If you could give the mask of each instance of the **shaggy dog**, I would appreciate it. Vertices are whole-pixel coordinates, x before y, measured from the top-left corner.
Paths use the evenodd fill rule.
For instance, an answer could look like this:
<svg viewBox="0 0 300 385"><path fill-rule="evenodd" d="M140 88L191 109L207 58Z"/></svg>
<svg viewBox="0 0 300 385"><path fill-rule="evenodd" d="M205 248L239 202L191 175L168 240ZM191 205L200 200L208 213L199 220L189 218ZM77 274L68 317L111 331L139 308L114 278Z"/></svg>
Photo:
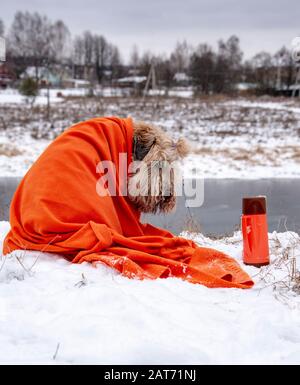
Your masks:
<svg viewBox="0 0 300 385"><path fill-rule="evenodd" d="M187 154L187 148L183 140L174 142L160 129L144 123L135 123L130 119L122 119L115 117L102 117L79 123L72 127L55 140L45 151L27 173L19 185L11 203L10 216L11 228L4 241L3 254L8 254L15 250L32 250L62 255L73 263L89 262L95 264L100 263L115 269L128 278L149 279L175 277L194 283L200 283L210 287L223 287L250 288L254 282L240 267L235 260L216 250L198 246L193 241L176 236L165 230L140 221L140 212L169 212L174 206L178 192L176 184L176 166L172 163Z"/></svg>
<svg viewBox="0 0 300 385"><path fill-rule="evenodd" d="M136 206L140 212L149 213L155 213L159 212L168 213L175 207L176 201L176 183L180 182L176 179L179 174L177 161L188 155L189 147L184 139L179 139L176 143L160 128L156 126L142 122L134 122L133 151L133 159L137 165L131 177L130 177L128 186L129 190L129 198Z"/></svg>

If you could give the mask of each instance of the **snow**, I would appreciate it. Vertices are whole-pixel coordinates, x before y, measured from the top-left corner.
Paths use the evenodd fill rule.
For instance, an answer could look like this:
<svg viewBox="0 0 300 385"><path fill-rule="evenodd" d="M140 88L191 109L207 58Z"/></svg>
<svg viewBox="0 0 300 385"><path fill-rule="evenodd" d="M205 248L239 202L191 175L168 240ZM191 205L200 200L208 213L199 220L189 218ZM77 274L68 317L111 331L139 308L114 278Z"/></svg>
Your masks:
<svg viewBox="0 0 300 385"><path fill-rule="evenodd" d="M0 93L0 105L3 104L15 104L19 105L26 104L26 98L20 94L17 90L7 89L5 90L1 90ZM47 105L48 100L45 91L38 96L36 97L35 102L36 105ZM57 96L54 92L50 92L50 101L51 103L55 103L62 102L62 98L58 97Z"/></svg>
<svg viewBox="0 0 300 385"><path fill-rule="evenodd" d="M17 146L13 144L11 140L4 135L0 135L0 177L19 177L25 175L25 174L44 149L48 146L50 140L38 139L40 140L33 139L28 133L22 134L22 140ZM3 148L14 152L15 148L18 152L18 154L13 156L7 156L5 151L3 151Z"/></svg>
<svg viewBox="0 0 300 385"><path fill-rule="evenodd" d="M174 75L173 79L178 82L186 82L190 80L191 79L186 73L182 72L178 72Z"/></svg>
<svg viewBox="0 0 300 385"><path fill-rule="evenodd" d="M143 76L131 76L127 77L121 78L116 81L119 83L126 83L130 82L135 83L142 83L146 81L147 79L147 77Z"/></svg>
<svg viewBox="0 0 300 385"><path fill-rule="evenodd" d="M193 94L193 90L192 87L172 87L174 88L168 90L168 96L172 97L183 98L192 98ZM165 96L166 94L166 90L162 89L161 90L159 89L154 90L150 89L148 92L149 95L154 96Z"/></svg>
<svg viewBox="0 0 300 385"><path fill-rule="evenodd" d="M80 84L80 80L76 80L78 82L78 87L74 88L66 88L62 89L56 88L52 88L49 90L50 98L50 103L62 103L65 97L85 97L89 91L89 87L85 84L81 83ZM11 89L4 90L0 90L0 105L26 105L25 97L20 94L17 90ZM103 88L99 87L94 89L94 94L103 97L121 96L126 92L122 89L118 88L115 89L111 88ZM36 105L43 106L47 105L48 100L47 95L48 89L41 89L34 103Z"/></svg>
<svg viewBox="0 0 300 385"><path fill-rule="evenodd" d="M272 101L272 102L263 101L255 102L257 101L238 100L237 101L233 101L225 103L226 105L239 106L241 107L252 108L268 109L275 110L273 109L280 110L300 114L300 108L295 108L293 105L293 101L289 102L285 101L285 103L281 102L276 102Z"/></svg>
<svg viewBox="0 0 300 385"><path fill-rule="evenodd" d="M86 98L87 89L82 88L70 89L50 89L51 117L48 121L43 107L46 102L46 90L41 90L35 106L32 110L17 92L10 90L0 91L0 163L0 176L23 176L30 166L53 139L71 125L79 121L102 115L132 116L138 120L144 120L159 125L176 138L182 135L191 142L194 151L185 161L183 168L186 175L191 176L195 170L199 177L210 178L300 178L300 138L299 133L300 105L298 99L262 98L192 98L192 89L182 87L170 90L168 98L157 96L147 97L143 106L143 100L130 97L120 97L125 90L109 88L95 88L96 98ZM18 149L15 156L7 156L5 151L1 151L1 146L5 143Z"/></svg>
<svg viewBox="0 0 300 385"><path fill-rule="evenodd" d="M73 265L58 256L28 251L19 251L5 257L0 254L0 363L59 363L138 364L263 364L280 364L300 363L300 278L296 268L299 264L300 250L300 236L293 232L269 234L272 265L259 269L243 266L257 283L252 290L220 289L209 289L173 278L148 281L128 280L102 264L95 268L88 264ZM300 105L298 100L270 98L192 98L192 89L180 87L169 91L169 98L161 98L162 91L152 91L152 97L141 100L122 96L126 90L109 88L95 88L95 98L86 98L87 88L50 89L51 120L45 118L46 90L41 90L32 110L16 90L0 90L0 176L23 176L32 164L54 138L75 122L103 115L130 116L160 125L175 137L184 136L190 141L194 149L183 165L184 175L211 178L300 178L300 133L299 129ZM241 262L242 247L241 232L236 232L233 236L216 240L198 234L184 233L185 237L193 239L201 245L216 248L229 254ZM8 222L0 222L0 246L9 228Z"/></svg>
<svg viewBox="0 0 300 385"><path fill-rule="evenodd" d="M244 267L257 282L252 290L224 289L212 289L188 283L175 278L144 281L130 280L103 265L99 265L95 268L88 264L72 265L60 257L42 253L18 251L0 260L0 363L116 364L300 364L300 297L290 289L293 285L287 276L294 257L299 261L300 239L296 233L269 234L272 264L260 270L252 267ZM232 237L219 240L212 240L199 234L183 234L202 244L224 251L241 261L241 235L238 231ZM9 228L8 222L0 222L1 242Z"/></svg>

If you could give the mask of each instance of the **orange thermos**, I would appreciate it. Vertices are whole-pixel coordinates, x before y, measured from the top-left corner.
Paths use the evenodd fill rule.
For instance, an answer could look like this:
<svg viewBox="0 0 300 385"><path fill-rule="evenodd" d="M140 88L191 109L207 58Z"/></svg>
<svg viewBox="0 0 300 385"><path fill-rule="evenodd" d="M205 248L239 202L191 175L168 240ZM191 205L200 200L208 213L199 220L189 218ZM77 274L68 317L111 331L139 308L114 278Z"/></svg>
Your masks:
<svg viewBox="0 0 300 385"><path fill-rule="evenodd" d="M249 197L243 198L243 213L241 221L243 240L243 260L246 265L252 265L258 267L270 264L269 255L268 232L266 201L266 196L257 196L255 197Z"/></svg>

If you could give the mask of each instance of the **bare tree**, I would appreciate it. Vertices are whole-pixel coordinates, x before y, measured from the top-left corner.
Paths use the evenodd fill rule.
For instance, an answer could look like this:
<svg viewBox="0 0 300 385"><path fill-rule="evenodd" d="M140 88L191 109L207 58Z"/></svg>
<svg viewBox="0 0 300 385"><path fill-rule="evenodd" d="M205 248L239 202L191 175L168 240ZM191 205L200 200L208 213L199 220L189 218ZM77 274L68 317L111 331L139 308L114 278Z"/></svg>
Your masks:
<svg viewBox="0 0 300 385"><path fill-rule="evenodd" d="M216 92L231 92L235 90L236 85L241 78L242 68L242 60L243 54L240 48L239 44L239 40L237 36L233 35L225 42L222 40L219 41L219 45L218 52L216 60L214 90Z"/></svg>
<svg viewBox="0 0 300 385"><path fill-rule="evenodd" d="M90 31L85 31L82 36L77 36L74 41L73 48L73 61L77 69L76 74L75 75L81 78L88 79L92 85L96 77L95 75L94 60L94 38Z"/></svg>
<svg viewBox="0 0 300 385"><path fill-rule="evenodd" d="M4 36L4 30L5 32L4 25L4 24L2 20L0 18L0 36Z"/></svg>
<svg viewBox="0 0 300 385"><path fill-rule="evenodd" d="M192 48L185 40L181 42L177 42L176 46L173 52L171 53L170 60L172 64L174 73L175 72L183 72L187 71L188 67L189 67Z"/></svg>
<svg viewBox="0 0 300 385"><path fill-rule="evenodd" d="M130 66L134 69L133 73L148 76L154 62L155 66L155 79L168 90L172 86L175 73L180 72L189 72L197 91L205 93L233 92L236 88L237 83L242 80L258 84L259 92L273 92L275 88L283 87L288 90L293 82L295 67L290 52L284 46L273 56L266 52L260 52L250 61L242 63L243 55L238 37L233 35L228 40L220 40L216 52L208 44L202 44L195 50L185 41L178 41L169 58L165 56L155 56L149 51L140 56L137 46L133 46L130 58ZM35 67L35 80L39 82L40 71L39 67L53 68L62 80L63 73L69 71L71 64L74 69L73 75L90 81L92 91L95 84L102 84L106 81L121 76L128 71L128 67L123 66L119 49L108 41L104 36L87 31L73 40L71 45L70 33L64 22L60 20L53 22L46 17L37 13L17 12L7 35L7 51L8 63L18 77L28 65ZM4 35L4 25L0 19L0 35Z"/></svg>
<svg viewBox="0 0 300 385"><path fill-rule="evenodd" d="M47 90L48 99L47 108L47 117L50 118L50 72L54 67L58 72L62 73L62 66L58 69L67 51L65 46L70 35L68 29L64 23L60 20L53 23L46 17L37 13L21 12L16 12L9 34L8 43L11 55L21 62L21 66L25 68L29 65L35 66L35 79L38 84L41 76L46 77Z"/></svg>
<svg viewBox="0 0 300 385"><path fill-rule="evenodd" d="M196 92L200 92L208 94L213 90L214 69L215 61L215 55L212 49L209 45L205 44L201 44L191 58L190 69L190 74L193 80L193 83L196 87Z"/></svg>
<svg viewBox="0 0 300 385"><path fill-rule="evenodd" d="M118 77L122 76L124 72L122 66L122 60L120 52L117 46L113 45L114 44L109 44L108 47L108 60L107 65L111 70L111 80Z"/></svg>
<svg viewBox="0 0 300 385"><path fill-rule="evenodd" d="M92 66L93 62L94 42L94 38L91 32L89 31L85 31L83 37L84 57L84 62L85 66Z"/></svg>
<svg viewBox="0 0 300 385"><path fill-rule="evenodd" d="M100 35L93 35L87 30L83 35L75 38L73 46L73 60L75 65L79 67L84 67L84 72L80 75L92 83L96 80L100 84L102 84L105 78L105 70L110 69L112 76L120 71L121 61L120 53L118 47L108 42L104 36Z"/></svg>
<svg viewBox="0 0 300 385"><path fill-rule="evenodd" d="M157 75L157 79L158 83L164 86L165 90L165 95L167 96L172 85L173 85L175 72L174 70L174 66L172 65L171 60L167 59L166 58L162 56L158 56L155 60L155 67Z"/></svg>
<svg viewBox="0 0 300 385"><path fill-rule="evenodd" d="M96 35L92 37L94 38L93 39L94 63L95 69L95 70L98 82L100 84L102 83L106 62L107 64L109 53L109 47L107 42L105 38L101 35Z"/></svg>
<svg viewBox="0 0 300 385"><path fill-rule="evenodd" d="M278 90L286 88L285 89L288 91L293 83L294 74L295 68L295 64L290 51L285 47L283 46L280 50L275 53L274 58L276 64L277 70L277 76L276 85Z"/></svg>
<svg viewBox="0 0 300 385"><path fill-rule="evenodd" d="M275 88L276 78L276 74L274 70L274 64L273 66L272 56L268 53L263 51L255 55L251 61L251 63L254 69L255 77L255 82L257 83L259 92L266 93Z"/></svg>
<svg viewBox="0 0 300 385"><path fill-rule="evenodd" d="M130 60L129 62L130 64L136 72L140 62L140 58L138 48L136 45L134 45L131 52L130 56Z"/></svg>
<svg viewBox="0 0 300 385"><path fill-rule="evenodd" d="M72 58L74 64L79 65L84 65L84 43L82 38L78 36L74 39L73 43L73 47Z"/></svg>
<svg viewBox="0 0 300 385"><path fill-rule="evenodd" d="M14 57L22 58L25 63L22 64L31 63L35 68L35 76L37 80L39 77L38 67L44 64L45 60L49 60L52 53L51 46L52 26L50 21L46 16L42 16L38 13L20 12L16 12L8 37L8 43L10 51Z"/></svg>
<svg viewBox="0 0 300 385"><path fill-rule="evenodd" d="M60 80L60 84L61 83L64 70L63 60L67 57L68 49L68 44L70 37L70 33L66 25L60 19L50 26L50 44L49 53L48 57L44 59L44 67L46 67L48 76L47 83L47 118L50 119L50 78L49 80L50 71L55 68L55 71Z"/></svg>
<svg viewBox="0 0 300 385"><path fill-rule="evenodd" d="M239 43L239 38L234 35L230 37L229 38L225 43L221 41L220 42L219 47L220 45L220 50L226 59L229 63L232 70L239 70L240 68L243 56L243 52L241 51Z"/></svg>
<svg viewBox="0 0 300 385"><path fill-rule="evenodd" d="M144 52L140 60L140 71L141 75L148 76L152 63L154 59L154 55L149 51L145 51L147 52Z"/></svg>
<svg viewBox="0 0 300 385"><path fill-rule="evenodd" d="M69 57L70 53L70 36L71 38L70 32L68 28L62 20L57 20L51 27L51 39L50 43L51 47L51 55L56 61L60 63L64 61L65 59Z"/></svg>

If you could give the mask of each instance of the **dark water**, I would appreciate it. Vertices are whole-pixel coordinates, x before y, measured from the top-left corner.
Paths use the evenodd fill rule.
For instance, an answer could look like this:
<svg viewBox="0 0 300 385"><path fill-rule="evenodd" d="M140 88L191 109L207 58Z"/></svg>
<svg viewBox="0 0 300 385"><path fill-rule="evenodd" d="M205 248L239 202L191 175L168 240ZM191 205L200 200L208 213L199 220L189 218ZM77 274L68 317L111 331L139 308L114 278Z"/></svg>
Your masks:
<svg viewBox="0 0 300 385"><path fill-rule="evenodd" d="M9 216L9 207L12 196L21 179L20 178L10 177L0 177L0 221L7 220L8 220Z"/></svg>
<svg viewBox="0 0 300 385"><path fill-rule="evenodd" d="M242 199L244 196L267 195L269 231L286 231L286 229L300 233L300 179L271 179L249 180L225 179L206 179L204 183L204 202L202 206L198 208L191 208L189 213L185 206L185 202L183 198L179 198L176 212L166 216L161 215L157 216L149 215L145 216L145 221L165 228L177 234L186 229L201 231L205 234L216 235L221 235L228 234L240 226L240 220Z"/></svg>
<svg viewBox="0 0 300 385"><path fill-rule="evenodd" d="M186 229L201 231L206 234L221 235L230 233L239 226L241 211L241 202L243 196L257 195L266 195L268 199L268 213L269 231L286 231L286 229L300 233L300 179L271 179L249 180L225 179L206 179L204 183L204 203L201 207L195 208L191 208L189 212L185 206L185 200L179 196L176 212L168 215L157 215L159 216L147 215L143 216L143 221L165 228L177 234ZM0 178L0 220L8 220L9 214L9 206L11 198L18 184L20 179L16 178Z"/></svg>

